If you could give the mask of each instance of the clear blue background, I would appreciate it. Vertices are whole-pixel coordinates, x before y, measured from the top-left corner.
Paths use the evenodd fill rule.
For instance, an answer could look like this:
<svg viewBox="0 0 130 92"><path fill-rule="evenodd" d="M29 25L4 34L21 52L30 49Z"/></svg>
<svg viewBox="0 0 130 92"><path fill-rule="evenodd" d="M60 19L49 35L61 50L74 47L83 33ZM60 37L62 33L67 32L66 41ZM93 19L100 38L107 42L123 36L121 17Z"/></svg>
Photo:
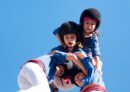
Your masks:
<svg viewBox="0 0 130 92"><path fill-rule="evenodd" d="M102 16L102 23L100 27L100 31L101 35L100 39L102 56L101 57L103 64L103 76L108 92L129 92L130 74L129 68L130 66L130 28L130 0L1 0L0 3L0 88L1 92L15 92L18 90L17 77L20 67L23 63L29 59L37 57L43 54L48 53L51 49L59 44L55 37L52 33L55 28L59 26L63 22L71 20L79 23L79 17L82 11L87 8L92 7L97 8L101 12ZM79 92L79 88L76 88L72 90L66 92ZM63 90L59 92L64 92Z"/></svg>

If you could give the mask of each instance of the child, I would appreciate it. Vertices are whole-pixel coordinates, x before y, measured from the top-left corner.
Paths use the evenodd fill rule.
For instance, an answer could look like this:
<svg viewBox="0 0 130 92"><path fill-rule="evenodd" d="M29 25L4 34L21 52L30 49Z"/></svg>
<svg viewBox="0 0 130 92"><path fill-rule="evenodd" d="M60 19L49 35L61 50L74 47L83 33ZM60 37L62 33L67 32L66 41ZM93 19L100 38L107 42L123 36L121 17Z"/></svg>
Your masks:
<svg viewBox="0 0 130 92"><path fill-rule="evenodd" d="M88 53L94 58L95 62L92 62L96 67L101 74L102 72L102 63L100 59L100 55L99 44L99 35L97 31L97 30L100 25L101 20L101 16L99 12L95 9L94 8L90 8L85 10L84 10L81 15L80 18L80 29L79 33L81 37L82 44L85 51ZM58 28L54 30L53 34L56 35L57 38L61 44L62 46L63 44L60 37L61 37L59 33L60 33L60 32L59 28Z"/></svg>
<svg viewBox="0 0 130 92"><path fill-rule="evenodd" d="M82 68L83 67L81 63L81 61L80 63L76 55L72 54L78 51L79 51L83 52L81 51L83 50L78 47L79 43L79 37L80 37L78 33L79 29L78 25L75 23L71 21L68 22L64 23L60 26L58 30L60 30L59 32L62 44L62 45L59 46L53 49L52 50L51 54L53 54L52 58L56 58L54 59L58 62L66 61L72 62L71 61L77 65L84 70L85 72L86 73L85 69ZM52 67L50 63L51 70L50 71L49 76L54 76L55 71L54 73L53 71L55 70L56 72L56 66L54 67ZM52 63L52 65L55 65L55 64ZM67 62L65 62L66 65ZM57 83L56 85L58 85Z"/></svg>
<svg viewBox="0 0 130 92"><path fill-rule="evenodd" d="M99 28L101 21L101 16L98 10L97 10L93 8L87 8L89 9L85 9L82 13L80 17L80 26L81 34L83 45L84 50L88 53L92 54L92 58L93 57L95 61L95 65L99 72L101 73L102 63L100 59L100 55L99 44L99 35L97 31L98 27Z"/></svg>
<svg viewBox="0 0 130 92"><path fill-rule="evenodd" d="M107 92L105 88L104 82L103 82L101 74L97 71L97 67L96 69L91 62L92 62L92 59L89 57L84 56L81 52L81 54L79 53L76 55L81 59L82 65L83 63L85 70L86 68L87 74L86 76L81 70L77 69L74 68L70 73L74 75L71 75L71 77L72 83L73 83L81 88L80 92Z"/></svg>
<svg viewBox="0 0 130 92"><path fill-rule="evenodd" d="M78 57L73 54L72 53L80 51L82 52L82 49L78 47L79 43L80 43L79 40L80 42L79 38L80 40L79 36L80 37L78 33L79 29L78 25L75 23L71 21L70 21L66 23L63 23L59 28L60 31L59 32L60 36L59 34L62 44L63 45L58 45L60 46L56 47L53 49L52 50L51 54L54 54L55 58L56 57L58 57L57 59L57 60L62 61L66 59L69 60L71 60L76 63L78 62L75 62L77 58ZM59 56L61 56L61 57L56 56L55 54L55 53L57 54L61 54ZM78 63L80 63L79 61Z"/></svg>

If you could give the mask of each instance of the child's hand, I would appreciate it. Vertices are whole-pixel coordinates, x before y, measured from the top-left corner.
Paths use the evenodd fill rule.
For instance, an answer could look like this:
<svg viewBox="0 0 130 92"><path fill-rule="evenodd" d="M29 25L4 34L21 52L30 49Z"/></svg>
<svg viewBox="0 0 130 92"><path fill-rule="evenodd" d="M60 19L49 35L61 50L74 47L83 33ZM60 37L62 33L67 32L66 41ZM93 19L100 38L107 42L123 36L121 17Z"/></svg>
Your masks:
<svg viewBox="0 0 130 92"><path fill-rule="evenodd" d="M88 56L84 53L78 52L77 52L75 53L74 53L78 58L82 59Z"/></svg>
<svg viewBox="0 0 130 92"><path fill-rule="evenodd" d="M77 60L77 56L72 53L67 53L66 58L68 61L76 61Z"/></svg>

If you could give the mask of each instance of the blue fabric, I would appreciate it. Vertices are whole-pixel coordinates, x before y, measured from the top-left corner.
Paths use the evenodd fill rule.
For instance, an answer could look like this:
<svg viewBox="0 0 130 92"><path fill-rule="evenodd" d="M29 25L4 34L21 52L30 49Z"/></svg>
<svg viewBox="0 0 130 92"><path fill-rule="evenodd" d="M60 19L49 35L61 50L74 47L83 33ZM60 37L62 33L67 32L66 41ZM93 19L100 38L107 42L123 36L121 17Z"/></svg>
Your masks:
<svg viewBox="0 0 130 92"><path fill-rule="evenodd" d="M92 55L92 57L99 56L101 55L99 47L99 43L97 35L94 34L90 37L86 37L81 40L84 40L83 43L84 48L82 49L84 49L86 53L91 53ZM60 31L59 28L60 27L56 28L53 32L54 35L58 34L58 36ZM80 34L82 35L82 31ZM81 37L82 37L82 36L81 35Z"/></svg>
<svg viewBox="0 0 130 92"><path fill-rule="evenodd" d="M55 69L56 65L60 64L64 64L67 60L66 59L66 55L69 51L68 52L68 48L64 49L63 46L60 45L60 46L53 48L52 51L55 50L57 50L57 53L51 56L51 60L49 66L50 68L48 76L49 77L48 80L51 81L49 80L53 79L54 73L55 75L56 67ZM85 53L82 49L78 48L74 48L72 52L73 53L74 52L78 52L79 50L82 54L84 52Z"/></svg>
<svg viewBox="0 0 130 92"><path fill-rule="evenodd" d="M63 55L59 53L57 53L50 57L51 59L49 66L50 68L48 75L48 80L49 82L52 78L53 80L53 77L55 73L56 69L56 65L65 63L66 61L66 54Z"/></svg>
<svg viewBox="0 0 130 92"><path fill-rule="evenodd" d="M95 67L96 66L93 66L91 62L91 58L89 57L87 57L81 60L81 61L86 70L88 74L84 79L84 85L80 88L82 88L92 83L94 83L98 84L102 86L104 86L104 81L103 83L102 76L101 75Z"/></svg>
<svg viewBox="0 0 130 92"><path fill-rule="evenodd" d="M55 50L64 52L68 53L69 52L68 48L64 48L62 47L64 46L60 45L56 47L51 50L51 51ZM84 52L84 50L80 48L74 48L72 52L72 53L80 51L80 52Z"/></svg>
<svg viewBox="0 0 130 92"><path fill-rule="evenodd" d="M65 51L62 45L60 45L58 46L53 48L51 51L56 50L65 52L63 51Z"/></svg>
<svg viewBox="0 0 130 92"><path fill-rule="evenodd" d="M90 53L92 53L92 57L96 56L100 56L101 55L99 47L99 43L98 38L97 36L93 34L93 35L89 37L85 37L84 40L83 44L84 48L83 49L88 53L92 52Z"/></svg>

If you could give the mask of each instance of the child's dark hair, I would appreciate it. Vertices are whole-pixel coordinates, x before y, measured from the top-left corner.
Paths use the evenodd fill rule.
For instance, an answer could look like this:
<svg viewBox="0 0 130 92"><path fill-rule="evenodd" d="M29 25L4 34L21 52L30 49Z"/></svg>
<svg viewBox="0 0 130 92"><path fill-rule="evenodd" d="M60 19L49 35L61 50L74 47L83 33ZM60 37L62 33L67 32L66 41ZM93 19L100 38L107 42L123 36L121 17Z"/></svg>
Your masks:
<svg viewBox="0 0 130 92"><path fill-rule="evenodd" d="M59 27L60 32L59 33L60 38L63 44L64 42L65 44L64 39L64 35L71 34L75 34L77 38L76 44L77 43L76 45L78 45L80 40L79 29L79 27L75 22L69 21L64 23Z"/></svg>
<svg viewBox="0 0 130 92"><path fill-rule="evenodd" d="M76 67L72 67L74 68L69 71L71 82L77 86L78 86L80 85L76 84L75 80L75 76L79 73L83 71L82 70L75 66Z"/></svg>
<svg viewBox="0 0 130 92"><path fill-rule="evenodd" d="M89 17L96 20L97 22L96 27L94 31L96 31L98 28L101 22L101 17L100 13L97 9L93 8L87 8L89 9L85 9L82 13L80 17L80 28L83 28L84 19L85 17Z"/></svg>

